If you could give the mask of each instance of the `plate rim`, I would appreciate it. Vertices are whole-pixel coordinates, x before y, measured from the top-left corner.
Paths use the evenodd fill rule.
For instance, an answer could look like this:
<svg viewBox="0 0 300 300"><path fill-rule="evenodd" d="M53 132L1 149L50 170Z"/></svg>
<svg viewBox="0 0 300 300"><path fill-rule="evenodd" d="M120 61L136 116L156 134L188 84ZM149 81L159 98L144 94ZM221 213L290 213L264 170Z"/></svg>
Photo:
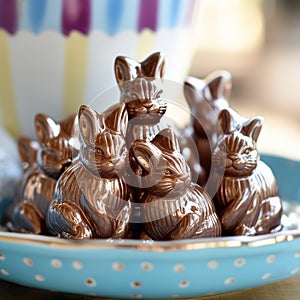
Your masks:
<svg viewBox="0 0 300 300"><path fill-rule="evenodd" d="M125 239L106 239L84 240L68 240L57 237L29 234L9 232L0 232L0 242L19 244L27 244L37 246L45 245L52 248L75 249L130 249L157 252L175 251L184 250L197 250L217 248L227 248L248 247L253 248L264 247L291 241L300 238L300 230L284 230L280 232L254 236L250 237L246 236L234 236L222 237L206 238L190 239L171 241L156 241Z"/></svg>

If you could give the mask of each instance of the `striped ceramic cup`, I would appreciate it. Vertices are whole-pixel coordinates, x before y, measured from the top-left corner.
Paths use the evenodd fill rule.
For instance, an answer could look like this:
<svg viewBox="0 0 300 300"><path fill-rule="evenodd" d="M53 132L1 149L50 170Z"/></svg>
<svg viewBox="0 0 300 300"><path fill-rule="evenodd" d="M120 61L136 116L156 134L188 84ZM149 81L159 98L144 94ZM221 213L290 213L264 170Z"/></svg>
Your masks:
<svg viewBox="0 0 300 300"><path fill-rule="evenodd" d="M80 104L88 102L102 91L116 84L113 72L114 59L118 55L125 55L141 61L154 51L163 51L166 55L166 78L182 82L188 71L194 48L195 35L194 27L200 0L0 0L0 123L15 136L24 135L33 136L33 119L36 113L41 112L48 114L57 119L61 119L72 112L77 111Z"/></svg>

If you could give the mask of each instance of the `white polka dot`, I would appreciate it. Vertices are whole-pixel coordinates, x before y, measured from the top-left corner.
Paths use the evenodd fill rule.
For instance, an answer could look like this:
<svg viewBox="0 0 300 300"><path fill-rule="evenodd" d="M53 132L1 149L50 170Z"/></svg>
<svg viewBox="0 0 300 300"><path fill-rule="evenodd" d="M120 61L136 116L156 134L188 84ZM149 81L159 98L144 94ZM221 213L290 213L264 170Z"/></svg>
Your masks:
<svg viewBox="0 0 300 300"><path fill-rule="evenodd" d="M23 260L24 264L28 266L32 267L34 263L33 264L33 260L27 257L24 257Z"/></svg>
<svg viewBox="0 0 300 300"><path fill-rule="evenodd" d="M61 268L62 266L62 262L61 261L57 259L53 259L52 261L51 259L51 265L55 268Z"/></svg>
<svg viewBox="0 0 300 300"><path fill-rule="evenodd" d="M145 271L150 271L154 268L153 267L152 263L148 262L144 262L142 263L141 264L141 269Z"/></svg>
<svg viewBox="0 0 300 300"><path fill-rule="evenodd" d="M227 278L224 282L224 284L228 285L234 283L235 279L231 277L229 278Z"/></svg>
<svg viewBox="0 0 300 300"><path fill-rule="evenodd" d="M5 257L3 253L0 253L0 261L3 260L5 260Z"/></svg>
<svg viewBox="0 0 300 300"><path fill-rule="evenodd" d="M184 269L184 265L180 264L176 265L175 265L173 269L174 269L174 272L180 273L184 271L185 267Z"/></svg>
<svg viewBox="0 0 300 300"><path fill-rule="evenodd" d="M275 259L276 261L276 256L274 255L269 255L266 260L266 261L268 264L273 263L274 263Z"/></svg>
<svg viewBox="0 0 300 300"><path fill-rule="evenodd" d="M210 269L214 269L218 268L218 262L216 261L210 261L208 264L208 268Z"/></svg>
<svg viewBox="0 0 300 300"><path fill-rule="evenodd" d="M173 297L171 298L176 299L181 298L181 295L180 294L176 294L171 296Z"/></svg>
<svg viewBox="0 0 300 300"><path fill-rule="evenodd" d="M188 287L190 283L189 282L188 280L184 280L180 282L179 285L180 288L184 288Z"/></svg>
<svg viewBox="0 0 300 300"><path fill-rule="evenodd" d="M133 281L132 283L131 281L131 286L134 288L140 288L142 286L141 282L137 281Z"/></svg>
<svg viewBox="0 0 300 300"><path fill-rule="evenodd" d="M132 294L132 298L142 298L142 295L140 294Z"/></svg>
<svg viewBox="0 0 300 300"><path fill-rule="evenodd" d="M296 268L292 270L291 273L293 275L299 272L299 268Z"/></svg>
<svg viewBox="0 0 300 300"><path fill-rule="evenodd" d="M3 269L1 269L1 273L6 276L10 275L9 274L9 272L7 270Z"/></svg>
<svg viewBox="0 0 300 300"><path fill-rule="evenodd" d="M123 271L125 267L124 264L123 264L119 262L116 262L112 264L112 268L116 271Z"/></svg>
<svg viewBox="0 0 300 300"><path fill-rule="evenodd" d="M79 261L75 261L72 263L72 267L77 270L79 270L83 269L83 264Z"/></svg>
<svg viewBox="0 0 300 300"><path fill-rule="evenodd" d="M264 280L268 279L269 277L270 279L271 273L267 273L263 275L262 278Z"/></svg>
<svg viewBox="0 0 300 300"><path fill-rule="evenodd" d="M35 279L38 281L42 282L45 281L45 277L43 275L37 274L36 276L35 274Z"/></svg>
<svg viewBox="0 0 300 300"><path fill-rule="evenodd" d="M187 280L183 280L179 282L179 287L184 288L188 287L190 284L191 283Z"/></svg>
<svg viewBox="0 0 300 300"><path fill-rule="evenodd" d="M241 267L245 265L246 261L244 258L239 258L234 261L234 265L237 267Z"/></svg>
<svg viewBox="0 0 300 300"><path fill-rule="evenodd" d="M295 254L295 258L300 258L300 251L297 251Z"/></svg>
<svg viewBox="0 0 300 300"><path fill-rule="evenodd" d="M85 284L90 287L92 287L96 286L96 282L93 278L89 278L85 280Z"/></svg>

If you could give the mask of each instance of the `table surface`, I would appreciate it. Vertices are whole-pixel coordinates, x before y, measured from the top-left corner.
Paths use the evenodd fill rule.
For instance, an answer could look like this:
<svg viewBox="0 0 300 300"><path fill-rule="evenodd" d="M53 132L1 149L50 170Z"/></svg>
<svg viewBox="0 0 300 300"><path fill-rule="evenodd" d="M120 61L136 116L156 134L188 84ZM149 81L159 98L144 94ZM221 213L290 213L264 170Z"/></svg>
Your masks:
<svg viewBox="0 0 300 300"><path fill-rule="evenodd" d="M201 297L201 299L206 300L241 300L239 299L248 300L300 300L300 274L287 280L255 288L223 294L206 297ZM61 300L88 300L103 299L105 298L100 298L76 295L58 293L42 290L34 289L17 285L0 280L0 298L8 300L22 299L25 300L37 300L41 299L54 300L58 299Z"/></svg>

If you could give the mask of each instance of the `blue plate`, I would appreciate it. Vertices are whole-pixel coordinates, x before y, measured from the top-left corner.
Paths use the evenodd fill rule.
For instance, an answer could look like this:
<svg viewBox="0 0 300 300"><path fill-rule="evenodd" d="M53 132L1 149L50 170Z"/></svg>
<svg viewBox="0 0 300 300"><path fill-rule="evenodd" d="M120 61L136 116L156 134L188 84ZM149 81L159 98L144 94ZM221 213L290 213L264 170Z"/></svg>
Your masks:
<svg viewBox="0 0 300 300"><path fill-rule="evenodd" d="M72 241L42 236L0 232L0 279L32 287L56 291L114 298L154 298L171 297L176 298L209 295L254 287L285 279L300 273L300 227L298 223L300 208L300 162L273 156L263 155L262 159L272 168L278 180L285 211L283 218L285 228L281 233L252 237L230 237L164 242L145 242L130 240L114 241L110 240ZM0 203L0 212L4 211L3 205L8 203Z"/></svg>

